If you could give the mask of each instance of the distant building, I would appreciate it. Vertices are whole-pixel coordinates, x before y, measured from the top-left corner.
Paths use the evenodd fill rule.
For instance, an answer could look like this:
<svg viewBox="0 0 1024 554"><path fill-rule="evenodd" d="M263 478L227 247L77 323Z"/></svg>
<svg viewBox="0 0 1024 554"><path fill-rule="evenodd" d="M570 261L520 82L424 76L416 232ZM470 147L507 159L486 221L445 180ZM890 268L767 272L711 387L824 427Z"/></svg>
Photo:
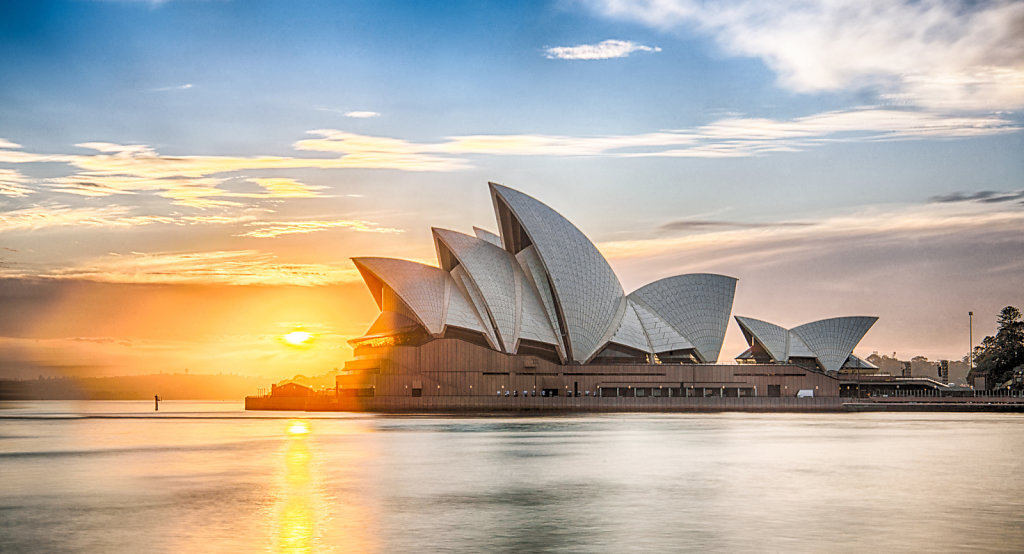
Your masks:
<svg viewBox="0 0 1024 554"><path fill-rule="evenodd" d="M282 385L272 385L271 396L292 398L297 397L310 397L316 395L312 388L294 382L290 382Z"/></svg>

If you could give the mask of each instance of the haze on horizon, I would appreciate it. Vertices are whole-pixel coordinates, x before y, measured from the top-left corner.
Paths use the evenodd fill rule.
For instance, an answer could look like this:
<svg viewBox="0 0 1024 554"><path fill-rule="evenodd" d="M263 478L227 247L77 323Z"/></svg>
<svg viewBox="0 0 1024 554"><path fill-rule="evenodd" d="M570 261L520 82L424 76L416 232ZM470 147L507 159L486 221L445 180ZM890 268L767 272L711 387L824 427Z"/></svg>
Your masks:
<svg viewBox="0 0 1024 554"><path fill-rule="evenodd" d="M0 5L0 221L0 378L193 371L282 377L325 373L353 355L345 340L363 334L377 311L349 257L395 256L435 263L429 227L496 229L486 181L500 182L540 199L574 222L608 258L627 292L661 277L688 272L720 272L739 278L733 312L789 326L840 315L879 315L856 352L958 359L968 352L967 311L975 312L975 343L994 331L998 309L1024 300L1024 3L943 1L729 2L593 0L504 3L450 2L440 7L411 2L12 1ZM732 323L721 356L726 362L746 348L739 330ZM295 330L311 334L309 343L293 344L282 338Z"/></svg>

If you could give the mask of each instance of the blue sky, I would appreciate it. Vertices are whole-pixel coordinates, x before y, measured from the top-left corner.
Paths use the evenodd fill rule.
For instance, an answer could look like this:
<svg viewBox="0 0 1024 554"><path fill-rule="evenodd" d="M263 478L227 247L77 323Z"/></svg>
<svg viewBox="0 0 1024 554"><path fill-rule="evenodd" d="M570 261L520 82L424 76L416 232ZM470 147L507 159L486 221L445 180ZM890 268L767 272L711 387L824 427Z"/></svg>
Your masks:
<svg viewBox="0 0 1024 554"><path fill-rule="evenodd" d="M1024 3L931 1L722 2L599 0L516 2L265 2L173 1L4 2L0 7L0 267L4 279L178 284L340 284L359 279L347 258L367 254L432 260L429 226L494 228L486 181L502 182L536 196L569 217L607 254L628 291L675 272L722 272L741 278L735 313L790 325L855 312L883 317L862 344L869 350L908 349L931 356L956 356L964 312L989 313L1023 300L1024 225ZM340 340L360 331L334 329ZM11 341L36 335L22 328Z"/></svg>

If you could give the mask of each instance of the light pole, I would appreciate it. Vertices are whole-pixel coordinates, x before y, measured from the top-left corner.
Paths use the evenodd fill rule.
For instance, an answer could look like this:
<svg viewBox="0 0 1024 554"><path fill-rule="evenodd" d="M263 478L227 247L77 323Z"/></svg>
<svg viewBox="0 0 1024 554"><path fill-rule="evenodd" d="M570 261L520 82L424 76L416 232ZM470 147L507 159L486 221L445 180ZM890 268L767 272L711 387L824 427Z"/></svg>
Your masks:
<svg viewBox="0 0 1024 554"><path fill-rule="evenodd" d="M970 370L973 371L973 311L969 311L969 335L970 341L969 358L969 362Z"/></svg>

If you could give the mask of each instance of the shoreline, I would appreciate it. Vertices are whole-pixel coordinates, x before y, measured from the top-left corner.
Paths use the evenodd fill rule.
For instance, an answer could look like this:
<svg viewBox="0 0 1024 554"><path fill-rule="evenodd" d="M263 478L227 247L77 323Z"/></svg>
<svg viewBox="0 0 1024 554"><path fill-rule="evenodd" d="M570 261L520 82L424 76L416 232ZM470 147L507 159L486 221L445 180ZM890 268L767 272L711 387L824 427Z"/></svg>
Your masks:
<svg viewBox="0 0 1024 554"><path fill-rule="evenodd" d="M705 413L728 412L793 413L918 412L983 412L1024 413L1024 397L977 397L920 399L912 398L892 398L869 399L841 397L784 398L774 397L718 398L612 398L592 397L520 398L471 396L405 397L293 397L251 396L245 398L245 411L361 412L405 414L483 413L504 414L619 413Z"/></svg>

